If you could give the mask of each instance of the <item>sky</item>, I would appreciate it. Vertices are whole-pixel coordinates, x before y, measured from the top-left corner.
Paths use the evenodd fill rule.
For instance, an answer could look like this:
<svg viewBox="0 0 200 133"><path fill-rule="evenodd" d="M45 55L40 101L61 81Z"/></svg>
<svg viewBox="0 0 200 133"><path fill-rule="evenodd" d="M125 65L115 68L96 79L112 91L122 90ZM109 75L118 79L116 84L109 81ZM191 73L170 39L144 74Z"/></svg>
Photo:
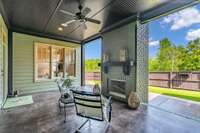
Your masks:
<svg viewBox="0 0 200 133"><path fill-rule="evenodd" d="M85 48L85 57L86 61L88 59L100 59L101 57L101 39L100 38L95 40L94 40L90 42L86 43Z"/></svg>
<svg viewBox="0 0 200 133"><path fill-rule="evenodd" d="M176 45L183 45L183 46L187 45L188 41L190 41L195 39L198 37L200 37L200 5L196 5L198 6L191 7L180 11L165 17L163 17L157 20L153 21L149 23L149 57L151 58L155 57L159 47L159 40L166 38L170 39L171 42Z"/></svg>
<svg viewBox="0 0 200 133"><path fill-rule="evenodd" d="M200 5L198 5L180 11L161 18L153 21L149 23L149 57L151 58L155 57L159 47L159 40L163 39L164 38L168 38L173 44L177 45L181 45L185 46L188 42L189 41L193 40L200 36ZM85 48L85 57L86 59L95 58L100 58L101 54L101 41L102 40L98 39L88 43ZM94 45L89 45L92 44Z"/></svg>

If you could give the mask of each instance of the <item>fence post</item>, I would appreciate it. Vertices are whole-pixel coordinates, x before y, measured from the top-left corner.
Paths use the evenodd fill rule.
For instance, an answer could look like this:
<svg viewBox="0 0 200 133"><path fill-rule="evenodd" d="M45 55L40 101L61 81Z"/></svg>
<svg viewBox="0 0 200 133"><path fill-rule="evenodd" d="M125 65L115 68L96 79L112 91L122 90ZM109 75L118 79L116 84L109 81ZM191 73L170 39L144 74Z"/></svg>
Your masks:
<svg viewBox="0 0 200 133"><path fill-rule="evenodd" d="M174 72L169 72L169 85L170 83L169 88L173 88L172 73Z"/></svg>

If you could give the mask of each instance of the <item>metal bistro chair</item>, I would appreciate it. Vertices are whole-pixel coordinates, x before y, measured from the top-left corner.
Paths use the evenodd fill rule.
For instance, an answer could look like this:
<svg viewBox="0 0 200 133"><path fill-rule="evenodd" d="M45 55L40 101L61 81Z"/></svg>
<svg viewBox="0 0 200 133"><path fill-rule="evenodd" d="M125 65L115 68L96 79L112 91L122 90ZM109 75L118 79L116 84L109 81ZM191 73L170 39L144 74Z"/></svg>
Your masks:
<svg viewBox="0 0 200 133"><path fill-rule="evenodd" d="M66 123L66 108L68 104L70 104L74 103L72 92L71 93L70 89L67 89L64 87L63 86L64 79L58 79L60 80L56 80L56 82L58 86L60 94L60 96L58 102L59 108L61 113L61 108L62 108L61 104L63 104L64 111L65 117L64 123L65 121Z"/></svg>
<svg viewBox="0 0 200 133"><path fill-rule="evenodd" d="M104 97L100 94L97 94L78 91L73 90L73 94L76 111L76 113L77 115L88 119L82 124L81 123L80 127L74 132L79 133L82 127L91 119L95 120L102 121L106 122L106 127L103 129L106 131L109 124L111 120L111 113L112 109L111 102L111 97L108 98L108 99Z"/></svg>

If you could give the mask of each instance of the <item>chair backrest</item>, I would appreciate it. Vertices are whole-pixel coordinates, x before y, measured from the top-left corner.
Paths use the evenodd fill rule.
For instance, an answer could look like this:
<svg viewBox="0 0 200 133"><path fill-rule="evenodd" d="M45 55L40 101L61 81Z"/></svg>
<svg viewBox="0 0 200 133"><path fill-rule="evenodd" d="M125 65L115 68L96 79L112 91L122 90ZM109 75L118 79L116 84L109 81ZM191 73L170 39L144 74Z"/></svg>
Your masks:
<svg viewBox="0 0 200 133"><path fill-rule="evenodd" d="M56 82L59 89L60 94L63 95L64 95L63 82L65 81L62 79L57 79Z"/></svg>
<svg viewBox="0 0 200 133"><path fill-rule="evenodd" d="M100 94L96 94L83 92L77 91L73 91L74 103L75 103L76 111L77 115L84 117L93 119L102 121L104 120L103 113L103 108L101 99L101 95Z"/></svg>

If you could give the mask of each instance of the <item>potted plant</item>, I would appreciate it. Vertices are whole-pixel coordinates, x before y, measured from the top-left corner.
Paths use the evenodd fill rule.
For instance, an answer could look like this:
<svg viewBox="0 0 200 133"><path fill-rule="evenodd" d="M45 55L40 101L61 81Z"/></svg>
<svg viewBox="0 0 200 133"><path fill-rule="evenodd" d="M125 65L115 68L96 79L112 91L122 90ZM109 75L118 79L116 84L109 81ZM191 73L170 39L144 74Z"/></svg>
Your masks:
<svg viewBox="0 0 200 133"><path fill-rule="evenodd" d="M71 91L70 90L73 85L73 83L75 79L73 77L67 76L65 76L67 77L63 79L63 82L62 87L67 89L65 89L64 97L66 98L71 97L70 94L71 96Z"/></svg>
<svg viewBox="0 0 200 133"><path fill-rule="evenodd" d="M68 88L72 87L74 80L72 77L68 76L65 77L67 78L65 78L62 86Z"/></svg>

